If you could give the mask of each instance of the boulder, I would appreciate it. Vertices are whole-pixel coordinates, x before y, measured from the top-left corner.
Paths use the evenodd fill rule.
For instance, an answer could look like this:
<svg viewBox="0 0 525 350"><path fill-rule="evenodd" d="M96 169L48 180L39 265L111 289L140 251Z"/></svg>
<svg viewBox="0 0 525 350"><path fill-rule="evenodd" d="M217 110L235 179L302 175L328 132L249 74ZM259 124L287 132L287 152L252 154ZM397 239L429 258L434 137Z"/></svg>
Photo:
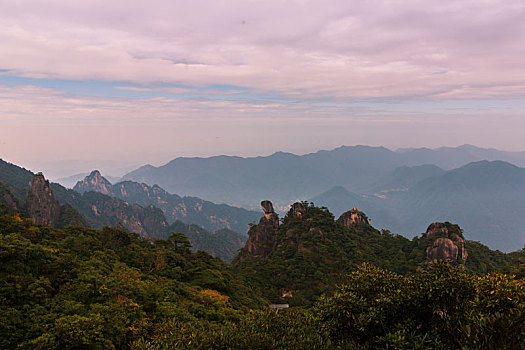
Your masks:
<svg viewBox="0 0 525 350"><path fill-rule="evenodd" d="M352 209L342 214L337 221L341 223L345 226L347 227L358 226L366 226L370 225L369 222L368 218L364 213L355 208Z"/></svg>
<svg viewBox="0 0 525 350"><path fill-rule="evenodd" d="M427 254L427 261L438 260L446 260L452 263L456 264L456 263L464 266L469 253L466 248L466 244L459 226L448 223L441 223L437 222L431 224L427 229L425 236L429 242L426 250Z"/></svg>

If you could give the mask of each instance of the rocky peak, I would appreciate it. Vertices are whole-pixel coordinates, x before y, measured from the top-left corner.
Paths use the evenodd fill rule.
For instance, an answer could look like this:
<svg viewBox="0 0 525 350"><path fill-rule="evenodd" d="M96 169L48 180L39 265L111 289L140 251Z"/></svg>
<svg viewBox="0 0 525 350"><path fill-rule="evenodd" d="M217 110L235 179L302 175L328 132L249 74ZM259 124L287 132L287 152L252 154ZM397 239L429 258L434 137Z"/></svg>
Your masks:
<svg viewBox="0 0 525 350"><path fill-rule="evenodd" d="M275 241L275 237L279 228L279 217L274 211L272 201L265 200L260 203L264 213L264 214L261 218L258 225L252 226L248 232L249 237L245 245L244 250L247 256L252 257L266 257L273 249Z"/></svg>
<svg viewBox="0 0 525 350"><path fill-rule="evenodd" d="M271 214L275 213L274 211L273 204L271 201L267 200L263 200L261 203L261 206L266 217L270 217L271 215Z"/></svg>
<svg viewBox="0 0 525 350"><path fill-rule="evenodd" d="M364 213L355 208L352 209L342 214L337 221L341 223L345 226L347 227L358 226L366 226L370 225L369 222L368 217Z"/></svg>
<svg viewBox="0 0 525 350"><path fill-rule="evenodd" d="M443 223L436 222L431 224L427 229L425 236L428 240L427 255L427 261L438 260L447 260L453 263L464 265L468 256L465 242L461 230L458 225L454 225L447 222Z"/></svg>
<svg viewBox="0 0 525 350"><path fill-rule="evenodd" d="M104 178L98 170L94 170L87 176L82 180L78 182L73 189L78 192L81 193L92 191L98 192L107 195L111 195L113 191L112 184L108 180Z"/></svg>
<svg viewBox="0 0 525 350"><path fill-rule="evenodd" d="M36 224L41 224L56 227L60 217L60 207L59 203L54 196L49 183L44 177L43 173L39 173L34 175L30 183L30 189L26 201L26 205L28 214L34 222Z"/></svg>
<svg viewBox="0 0 525 350"><path fill-rule="evenodd" d="M297 217L302 219L306 217L306 208L304 204L300 202L295 202L297 203L292 204L291 209L293 215Z"/></svg>

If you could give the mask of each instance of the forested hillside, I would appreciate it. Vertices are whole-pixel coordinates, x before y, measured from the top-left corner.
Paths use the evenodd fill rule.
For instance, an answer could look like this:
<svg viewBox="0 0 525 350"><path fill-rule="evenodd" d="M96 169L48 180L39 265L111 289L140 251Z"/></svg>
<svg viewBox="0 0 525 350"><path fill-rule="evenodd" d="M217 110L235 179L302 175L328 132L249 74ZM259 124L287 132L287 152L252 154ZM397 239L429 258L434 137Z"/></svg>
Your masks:
<svg viewBox="0 0 525 350"><path fill-rule="evenodd" d="M520 348L525 339L525 251L507 255L464 240L458 226L448 223L431 225L426 237L410 241L371 228L364 213L353 210L336 221L326 209L301 203L294 206L275 233L271 249L245 249L236 260L236 272L219 260L203 252L191 253L189 242L183 234L175 234L164 240L147 240L126 231L109 227L99 230L76 226L60 229L37 225L17 214L0 215L0 347L28 349L231 349L381 349ZM276 218L266 202L265 215L250 231L249 246L265 238L260 226ZM293 307L276 313L268 309L269 299L289 301ZM495 270L517 273L519 277L500 274L483 274ZM285 285L289 295L278 295L274 288ZM429 253L446 260L428 260ZM457 249L441 249L451 242ZM251 251L267 255L258 257L246 253ZM399 272L374 267L370 263Z"/></svg>
<svg viewBox="0 0 525 350"><path fill-rule="evenodd" d="M189 243L183 235L173 235L166 240L148 241L126 231L110 228L99 230L71 226L63 230L33 225L31 221L15 216L0 216L0 282L0 348L58 348L62 349L85 348L98 349L127 348L133 340L163 334L171 327L181 327L185 324L206 324L210 322L238 321L247 308L256 308L267 304L258 297L230 271L227 265L203 252L193 253L189 250Z"/></svg>
<svg viewBox="0 0 525 350"><path fill-rule="evenodd" d="M329 209L317 207L311 203L295 203L283 219L282 224L276 224L278 218L273 214L268 205L263 202L265 213L258 225L253 227L249 232L250 236L246 245L233 263L236 269L271 301L289 303L293 305L307 305L313 302L323 293L332 293L348 272L354 270L364 262L402 275L413 274L435 259L441 260L445 259L462 266L471 274L481 275L501 270L513 260L509 255L489 249L481 244L465 240L461 228L450 223L436 223L429 226L426 233L411 240L399 235L394 235L387 231L379 231L370 225L365 214L355 209L345 212L337 221Z"/></svg>

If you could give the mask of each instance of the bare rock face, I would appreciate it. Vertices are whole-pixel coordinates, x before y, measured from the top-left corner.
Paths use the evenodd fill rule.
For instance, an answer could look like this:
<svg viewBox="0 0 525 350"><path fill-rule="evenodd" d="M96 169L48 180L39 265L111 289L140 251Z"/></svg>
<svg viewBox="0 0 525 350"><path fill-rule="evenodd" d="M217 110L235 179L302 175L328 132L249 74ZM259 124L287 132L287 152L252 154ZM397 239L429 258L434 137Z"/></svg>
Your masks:
<svg viewBox="0 0 525 350"><path fill-rule="evenodd" d="M261 206L265 214L270 214L274 213L274 210L272 202L268 200L265 200L261 202Z"/></svg>
<svg viewBox="0 0 525 350"><path fill-rule="evenodd" d="M445 260L462 265L464 265L468 256L467 250L465 246L465 241L462 236L461 230L459 226L448 223L432 223L428 228L426 232L426 237L429 242L427 249L427 261L438 260Z"/></svg>
<svg viewBox="0 0 525 350"><path fill-rule="evenodd" d="M274 211L272 202L266 200L261 202L261 206L265 214L261 218L258 225L252 226L248 232L249 237L245 245L244 249L247 256L255 258L256 257L266 257L273 249L275 241L275 237L279 228L279 217Z"/></svg>
<svg viewBox="0 0 525 350"><path fill-rule="evenodd" d="M146 207L142 207L136 204L130 204L117 198L102 196L98 194L93 194L91 199L92 205L91 210L95 216L103 216L109 219L109 225L114 226L119 225L127 230L138 234L144 237L151 237L162 238L166 236L168 227L165 217L161 210L151 205Z"/></svg>
<svg viewBox="0 0 525 350"><path fill-rule="evenodd" d="M37 173L33 178L30 184L30 191L27 198L26 203L28 214L35 224L41 224L53 227L57 227L60 216L60 207L59 203L54 196L49 183L44 177L42 173Z"/></svg>
<svg viewBox="0 0 525 350"><path fill-rule="evenodd" d="M341 223L345 226L347 227L358 226L366 226L370 225L367 216L356 208L354 208L342 214L337 221Z"/></svg>
<svg viewBox="0 0 525 350"><path fill-rule="evenodd" d="M81 193L92 191L98 192L107 195L112 195L113 191L112 184L108 180L104 178L98 170L94 170L87 176L81 181L77 182L77 183L73 189L78 192Z"/></svg>
<svg viewBox="0 0 525 350"><path fill-rule="evenodd" d="M300 202L295 202L291 207L291 208L293 215L302 219L306 217L306 208L304 204Z"/></svg>

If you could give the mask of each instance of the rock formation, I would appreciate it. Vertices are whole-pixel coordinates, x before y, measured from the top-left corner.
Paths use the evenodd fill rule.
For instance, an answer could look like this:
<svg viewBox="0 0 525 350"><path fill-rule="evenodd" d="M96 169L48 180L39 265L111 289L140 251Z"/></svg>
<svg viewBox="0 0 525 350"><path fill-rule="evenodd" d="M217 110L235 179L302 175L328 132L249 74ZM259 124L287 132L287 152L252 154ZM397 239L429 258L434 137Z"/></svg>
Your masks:
<svg viewBox="0 0 525 350"><path fill-rule="evenodd" d="M54 196L49 183L44 177L42 173L34 175L30 184L30 190L26 202L26 206L28 214L35 224L41 224L53 227L57 227L60 216L60 206L58 201Z"/></svg>
<svg viewBox="0 0 525 350"><path fill-rule="evenodd" d="M358 226L366 226L370 225L367 216L356 208L354 208L342 214L337 221L343 224L343 225L347 227Z"/></svg>
<svg viewBox="0 0 525 350"><path fill-rule="evenodd" d="M425 235L429 243L426 251L428 261L437 260L447 260L453 263L464 265L468 256L467 250L465 246L465 241L463 237L459 226L448 223L439 223L437 222L432 224L428 227Z"/></svg>
<svg viewBox="0 0 525 350"><path fill-rule="evenodd" d="M266 200L261 202L261 206L264 212L264 214L260 220L258 225L252 226L248 232L249 237L245 245L244 250L247 256L252 257L266 257L273 249L275 241L275 237L279 228L279 216L274 212L273 205L271 201Z"/></svg>
<svg viewBox="0 0 525 350"><path fill-rule="evenodd" d="M91 174L80 181L75 185L74 190L81 193L92 191L98 192L107 195L112 195L113 192L112 185L108 180L104 178L98 170L95 170L90 173Z"/></svg>
<svg viewBox="0 0 525 350"><path fill-rule="evenodd" d="M125 228L131 232L137 233L144 237L166 238L168 235L168 224L162 211L152 205L143 207L136 204L130 204L120 199L104 195L94 192L87 192L82 197L91 204L91 215L97 218L103 218L105 223L111 226L115 226L119 223Z"/></svg>
<svg viewBox="0 0 525 350"><path fill-rule="evenodd" d="M293 215L302 219L306 216L306 208L304 204L300 202L295 202L297 203L292 204L291 208Z"/></svg>
<svg viewBox="0 0 525 350"><path fill-rule="evenodd" d="M217 204L194 197L183 197L169 193L157 185L149 186L147 184L130 181L123 181L113 185L96 170L75 185L74 190L81 193L92 191L104 194L121 199L130 204L137 204L143 207L153 205L162 210L168 222L172 223L178 220L188 223L194 223L203 227L210 231L214 231L226 228L239 232L246 232L249 223L260 218L256 212L221 204Z"/></svg>

